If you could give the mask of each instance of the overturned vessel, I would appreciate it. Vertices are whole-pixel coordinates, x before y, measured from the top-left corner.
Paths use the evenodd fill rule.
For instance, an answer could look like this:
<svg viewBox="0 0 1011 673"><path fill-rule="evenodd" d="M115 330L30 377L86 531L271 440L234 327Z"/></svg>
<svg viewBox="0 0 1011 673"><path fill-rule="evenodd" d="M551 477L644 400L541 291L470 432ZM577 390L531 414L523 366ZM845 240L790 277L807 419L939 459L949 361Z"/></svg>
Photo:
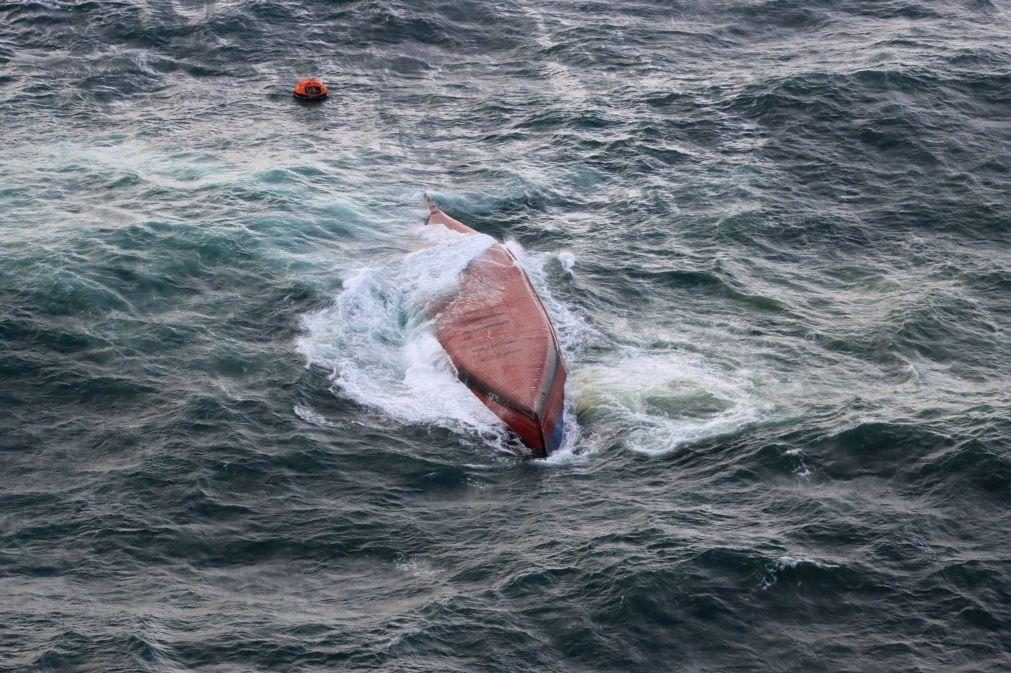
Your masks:
<svg viewBox="0 0 1011 673"><path fill-rule="evenodd" d="M556 334L546 311L531 282L513 254L499 243L495 243L465 268L457 291L430 310L437 338L449 356L461 381L494 413L501 419L541 458L560 447L563 439L564 393L566 374ZM437 224L462 234L477 234L475 230L448 216L426 195L430 213L425 224Z"/></svg>

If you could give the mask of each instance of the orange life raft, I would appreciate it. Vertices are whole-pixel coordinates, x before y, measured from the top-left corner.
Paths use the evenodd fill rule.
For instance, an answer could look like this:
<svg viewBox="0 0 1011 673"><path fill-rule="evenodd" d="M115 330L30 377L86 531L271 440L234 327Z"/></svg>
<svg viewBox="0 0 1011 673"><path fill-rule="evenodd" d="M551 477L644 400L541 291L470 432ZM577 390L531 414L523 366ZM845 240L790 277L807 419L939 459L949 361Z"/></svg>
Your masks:
<svg viewBox="0 0 1011 673"><path fill-rule="evenodd" d="M321 100L327 97L328 93L328 88L319 78L307 78L298 82L294 88L293 97L304 100Z"/></svg>

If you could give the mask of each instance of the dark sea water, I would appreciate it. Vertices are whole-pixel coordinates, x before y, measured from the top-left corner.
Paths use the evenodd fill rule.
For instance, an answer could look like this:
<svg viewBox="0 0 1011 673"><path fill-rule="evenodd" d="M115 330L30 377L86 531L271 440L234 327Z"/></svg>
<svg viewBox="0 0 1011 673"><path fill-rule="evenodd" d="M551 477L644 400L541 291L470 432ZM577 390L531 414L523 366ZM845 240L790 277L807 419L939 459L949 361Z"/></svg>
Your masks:
<svg viewBox="0 0 1011 673"><path fill-rule="evenodd" d="M1005 0L444 1L366 0L359 2L44 0L0 4L0 671L286 671L493 672L1011 671L1011 5ZM545 462L518 458L516 442L454 377L424 318L426 301L451 284L475 250L422 230L426 189L456 218L511 244L543 295L566 350L570 428L564 449ZM289 95L295 80L320 75L332 89L324 105L300 105Z"/></svg>

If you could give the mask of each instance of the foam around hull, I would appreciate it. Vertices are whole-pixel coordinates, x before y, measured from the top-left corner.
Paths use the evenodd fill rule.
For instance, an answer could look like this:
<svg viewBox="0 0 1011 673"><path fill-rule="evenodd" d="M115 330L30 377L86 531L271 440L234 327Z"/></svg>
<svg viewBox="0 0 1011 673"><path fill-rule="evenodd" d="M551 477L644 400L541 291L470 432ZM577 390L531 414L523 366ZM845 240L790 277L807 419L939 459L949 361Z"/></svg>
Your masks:
<svg viewBox="0 0 1011 673"><path fill-rule="evenodd" d="M566 373L556 335L546 312L529 279L516 258L503 246L496 243L469 264L463 272L458 291L431 309L436 335L456 368L459 377L487 407L501 419L539 456L545 456L559 447L563 439L564 392ZM459 233L477 234L473 229L448 216L429 199L430 214L426 223L441 225Z"/></svg>

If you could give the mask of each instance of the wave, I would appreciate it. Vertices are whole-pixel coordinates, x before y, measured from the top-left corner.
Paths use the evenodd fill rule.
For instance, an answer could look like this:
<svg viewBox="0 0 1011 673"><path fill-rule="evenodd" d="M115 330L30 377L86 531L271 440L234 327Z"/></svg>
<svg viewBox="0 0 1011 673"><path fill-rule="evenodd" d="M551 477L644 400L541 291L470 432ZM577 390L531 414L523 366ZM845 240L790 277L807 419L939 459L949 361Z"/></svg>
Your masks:
<svg viewBox="0 0 1011 673"><path fill-rule="evenodd" d="M361 268L344 281L344 287L332 306L303 317L304 336L298 340L298 347L310 364L330 369L334 392L405 422L438 425L459 430L502 435L501 423L456 377L450 360L433 334L425 310L453 290L467 264L494 244L494 239L484 235L466 236L435 228L423 230L431 245L384 266Z"/></svg>
<svg viewBox="0 0 1011 673"><path fill-rule="evenodd" d="M640 453L658 455L669 453L686 444L737 433L746 427L768 417L774 406L758 394L750 372L744 369L733 371L719 369L697 356L675 351L653 352L630 349L621 352L610 362L585 368L578 374L577 395L581 419L594 434L592 441L603 446L619 445Z"/></svg>

